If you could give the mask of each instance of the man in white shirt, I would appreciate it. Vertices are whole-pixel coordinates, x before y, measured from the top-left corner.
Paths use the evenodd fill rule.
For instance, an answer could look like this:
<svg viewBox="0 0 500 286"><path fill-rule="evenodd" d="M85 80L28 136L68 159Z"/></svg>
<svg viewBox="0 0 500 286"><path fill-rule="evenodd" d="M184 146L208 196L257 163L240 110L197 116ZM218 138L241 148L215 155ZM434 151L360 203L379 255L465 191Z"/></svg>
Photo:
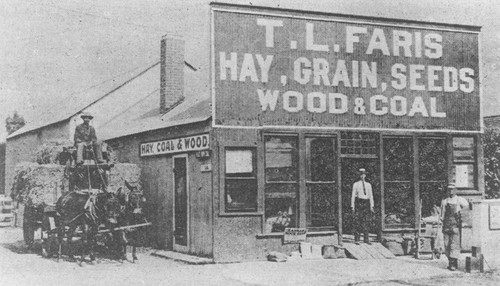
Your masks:
<svg viewBox="0 0 500 286"><path fill-rule="evenodd" d="M368 233L372 214L374 211L374 203L373 198L372 187L370 183L365 181L366 175L366 170L363 168L359 169L360 176L360 180L354 183L352 189L351 206L352 210L355 215L355 240L356 244L359 244L360 238L360 233L363 232L364 236L364 243L371 244Z"/></svg>
<svg viewBox="0 0 500 286"><path fill-rule="evenodd" d="M448 184L448 197L442 200L441 207L441 219L443 223L443 230L445 252L449 262L448 270L454 271L457 269L458 259L460 256L461 249L460 244L460 230L461 220L460 211L464 208L469 207L469 202L456 194L457 190L454 184Z"/></svg>

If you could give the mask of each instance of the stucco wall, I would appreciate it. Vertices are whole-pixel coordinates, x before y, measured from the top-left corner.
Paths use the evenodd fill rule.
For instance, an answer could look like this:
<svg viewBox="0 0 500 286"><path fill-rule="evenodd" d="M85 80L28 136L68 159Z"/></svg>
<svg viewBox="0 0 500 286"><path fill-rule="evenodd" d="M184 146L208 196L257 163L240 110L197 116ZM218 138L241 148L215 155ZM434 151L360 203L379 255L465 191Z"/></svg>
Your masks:
<svg viewBox="0 0 500 286"><path fill-rule="evenodd" d="M44 143L53 140L69 140L69 119L61 122L44 127L37 130L19 135L12 138L8 138L6 142L6 161L5 166L6 170L5 175L5 193L10 194L14 176L15 175L14 171L17 164L24 161L30 161L34 162L36 158L35 155L38 147Z"/></svg>

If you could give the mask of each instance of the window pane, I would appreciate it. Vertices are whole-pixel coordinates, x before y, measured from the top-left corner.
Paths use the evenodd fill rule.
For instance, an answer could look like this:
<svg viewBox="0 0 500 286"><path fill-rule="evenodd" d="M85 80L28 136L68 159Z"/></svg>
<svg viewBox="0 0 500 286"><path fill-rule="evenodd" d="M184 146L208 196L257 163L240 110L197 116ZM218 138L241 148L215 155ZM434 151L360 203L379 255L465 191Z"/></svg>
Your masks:
<svg viewBox="0 0 500 286"><path fill-rule="evenodd" d="M413 161L412 138L384 138L384 177L385 181L384 194L384 222L386 228L401 228L412 227L414 224L414 215L415 213L413 181Z"/></svg>
<svg viewBox="0 0 500 286"><path fill-rule="evenodd" d="M266 165L265 169L266 181L297 181L298 174L297 157L297 138L288 136L266 136L265 142L266 156L265 161Z"/></svg>
<svg viewBox="0 0 500 286"><path fill-rule="evenodd" d="M226 173L225 174L225 212L250 212L257 211L257 184L255 162L255 149L241 149L231 148L225 150Z"/></svg>
<svg viewBox="0 0 500 286"><path fill-rule="evenodd" d="M413 179L413 164L412 141L411 139L397 138L387 138L383 140L384 144L384 176L386 181L409 181Z"/></svg>
<svg viewBox="0 0 500 286"><path fill-rule="evenodd" d="M308 227L323 227L330 226L336 229L338 224L337 219L338 215L337 213L338 205L337 194L334 184L308 184L308 204L309 208L308 213L309 217L308 222Z"/></svg>
<svg viewBox="0 0 500 286"><path fill-rule="evenodd" d="M385 213L384 220L386 228L397 228L412 227L414 224L414 191L411 183L386 183L384 191Z"/></svg>
<svg viewBox="0 0 500 286"><path fill-rule="evenodd" d="M444 182L420 183L420 198L422 202L421 208L422 210L422 218L431 216L435 210L436 205L439 209L441 202L446 196L446 191L447 185L445 180Z"/></svg>
<svg viewBox="0 0 500 286"><path fill-rule="evenodd" d="M454 137L453 140L453 160L456 161L475 161L474 144L474 138L470 137Z"/></svg>
<svg viewBox="0 0 500 286"><path fill-rule="evenodd" d="M308 181L317 182L330 182L334 181L336 176L335 171L335 151L334 138L306 138L306 144L308 151L308 172L307 177Z"/></svg>
<svg viewBox="0 0 500 286"><path fill-rule="evenodd" d="M286 227L297 227L297 218L296 199L288 198L266 198L265 211L266 223L264 229L264 233L279 232L283 232Z"/></svg>
<svg viewBox="0 0 500 286"><path fill-rule="evenodd" d="M225 186L226 194L225 202L226 204L226 212L244 212L257 211L257 183L256 179L233 179L227 178Z"/></svg>
<svg viewBox="0 0 500 286"><path fill-rule="evenodd" d="M425 181L447 181L447 164L446 141L443 139L419 139L419 160L420 180Z"/></svg>
<svg viewBox="0 0 500 286"><path fill-rule="evenodd" d="M253 159L253 155L251 150L226 150L226 174L253 174L254 172Z"/></svg>
<svg viewBox="0 0 500 286"><path fill-rule="evenodd" d="M283 183L271 184L267 183L265 189L265 219L266 223L264 233L277 232L283 232L285 227L297 227L298 217L297 209L298 201L298 187L296 183Z"/></svg>

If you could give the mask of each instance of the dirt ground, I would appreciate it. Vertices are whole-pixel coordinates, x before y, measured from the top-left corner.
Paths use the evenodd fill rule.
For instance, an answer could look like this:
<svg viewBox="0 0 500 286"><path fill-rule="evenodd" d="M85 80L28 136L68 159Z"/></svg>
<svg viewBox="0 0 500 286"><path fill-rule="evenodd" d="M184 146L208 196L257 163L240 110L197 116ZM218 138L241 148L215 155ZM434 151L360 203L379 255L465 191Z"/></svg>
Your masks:
<svg viewBox="0 0 500 286"><path fill-rule="evenodd" d="M263 261L225 264L190 265L151 255L152 249L141 249L138 254L139 261L135 263L128 261L121 263L105 253L99 253L95 265L87 262L81 264L71 261L64 255L59 263L55 258L42 258L39 243L30 252L25 246L22 240L22 230L18 228L0 228L0 285L147 285L456 285L500 285L500 272L474 274L446 271L446 260L418 261L408 257L382 260L368 260L340 259L301 261L280 263Z"/></svg>

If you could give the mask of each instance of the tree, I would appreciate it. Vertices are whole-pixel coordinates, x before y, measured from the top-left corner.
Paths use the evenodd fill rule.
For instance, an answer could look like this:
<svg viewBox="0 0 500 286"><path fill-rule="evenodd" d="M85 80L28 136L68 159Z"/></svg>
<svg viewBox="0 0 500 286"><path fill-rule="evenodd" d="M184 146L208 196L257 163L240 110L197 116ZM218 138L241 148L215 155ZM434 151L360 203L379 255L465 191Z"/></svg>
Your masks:
<svg viewBox="0 0 500 286"><path fill-rule="evenodd" d="M16 131L25 125L25 121L23 117L19 115L17 111L14 111L14 114L11 116L7 117L5 121L6 125L6 129L9 135Z"/></svg>
<svg viewBox="0 0 500 286"><path fill-rule="evenodd" d="M489 127L485 129L483 140L484 160L485 176L485 190L487 198L500 198L500 128Z"/></svg>

